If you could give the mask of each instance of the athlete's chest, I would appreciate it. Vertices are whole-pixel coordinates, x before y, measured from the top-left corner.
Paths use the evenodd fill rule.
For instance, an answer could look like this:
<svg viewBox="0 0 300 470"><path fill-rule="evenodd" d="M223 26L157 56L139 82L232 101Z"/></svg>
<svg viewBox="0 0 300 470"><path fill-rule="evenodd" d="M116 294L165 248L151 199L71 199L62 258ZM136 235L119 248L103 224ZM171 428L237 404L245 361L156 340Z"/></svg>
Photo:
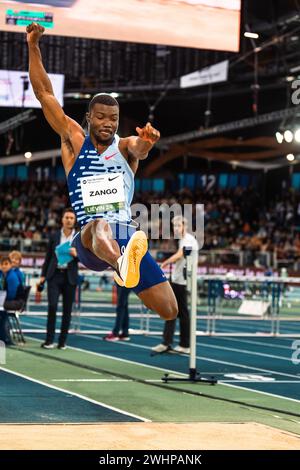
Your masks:
<svg viewBox="0 0 300 470"><path fill-rule="evenodd" d="M127 171L128 166L132 172L135 173L137 169L137 165L135 165L128 156L128 153L126 147L121 138L118 144L114 143L109 146L102 148L96 148L88 142L86 146L81 153L79 157L79 161L85 158L85 163L90 162L91 169L96 169L95 164L103 168L104 172L106 168L110 172L118 171L122 169Z"/></svg>

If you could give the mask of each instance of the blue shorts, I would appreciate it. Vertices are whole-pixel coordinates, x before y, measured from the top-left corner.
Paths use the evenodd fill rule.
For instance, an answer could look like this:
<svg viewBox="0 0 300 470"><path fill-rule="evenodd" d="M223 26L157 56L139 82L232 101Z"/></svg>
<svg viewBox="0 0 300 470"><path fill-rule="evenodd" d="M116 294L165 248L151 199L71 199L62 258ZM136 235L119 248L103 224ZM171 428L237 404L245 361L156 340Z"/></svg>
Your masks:
<svg viewBox="0 0 300 470"><path fill-rule="evenodd" d="M157 284L167 281L166 276L151 255L148 250L141 262L140 269L140 282L135 288L131 289L137 294ZM82 245L80 232L78 232L73 239L72 244L76 249L79 260L85 267L93 271L102 271L112 267L106 262L101 260L93 253ZM128 224L121 224L113 222L109 222L111 228L113 232L114 238L118 243L121 248L126 246L133 233L137 230L135 226Z"/></svg>

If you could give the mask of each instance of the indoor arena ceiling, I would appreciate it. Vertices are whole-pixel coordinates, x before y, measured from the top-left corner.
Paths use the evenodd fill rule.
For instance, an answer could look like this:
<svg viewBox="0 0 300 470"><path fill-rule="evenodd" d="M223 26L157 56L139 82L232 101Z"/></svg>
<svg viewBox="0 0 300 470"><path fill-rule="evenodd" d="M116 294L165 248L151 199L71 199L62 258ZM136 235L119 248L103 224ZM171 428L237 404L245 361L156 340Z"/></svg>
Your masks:
<svg viewBox="0 0 300 470"><path fill-rule="evenodd" d="M245 0L243 4L240 53L220 52L164 46L50 36L44 36L41 45L46 71L56 73L65 73L65 111L81 123L88 101L87 95L105 91L118 91L122 114L121 131L125 133L134 131L135 125L152 117L154 124L160 128L164 137L185 133L199 129L211 128L216 125L254 117L258 115L286 109L291 106L291 82L300 75L300 2L296 0ZM234 151L239 155L258 151L255 139L263 136L274 137L274 131L281 121L279 117L258 126L254 125L242 130L238 127L224 136L227 140L225 147L214 147L214 151L205 149L206 158L212 158L212 153L219 153L220 159L228 160L226 153ZM0 60L0 69L27 70L28 58L25 34L0 32L1 49ZM213 85L181 89L179 85L181 76L225 60L229 60L229 76L227 81ZM24 126L29 130L41 125L41 131L32 145L42 150L57 146L57 140L41 120L40 111L35 111L38 119ZM262 160L268 155L275 158L284 149L267 140L260 148ZM16 110L0 108L0 122L16 114ZM245 140L244 149L237 151L232 139ZM254 40L244 37L245 30L258 33L259 38ZM2 155L6 143L0 138L0 150ZM27 145L26 132L22 131L21 140ZM165 151L169 151L172 144L169 143ZM197 148L197 140L192 145Z"/></svg>
<svg viewBox="0 0 300 470"><path fill-rule="evenodd" d="M47 35L43 38L41 47L47 72L66 73L66 92L70 97L73 92L89 92L93 93L108 89L122 93L125 99L134 99L145 91L150 92L155 96L162 90L172 95L194 95L195 89L179 90L179 80L181 76L227 59L230 61L230 71L228 83L216 86L216 96L240 93L254 81L254 47L262 48L258 55L258 76L261 88L280 86L280 80L291 74L291 70L299 65L300 55L299 41L300 27L299 0L246 0L243 7L242 20L241 49L240 54L165 46L53 36ZM1 46L0 69L27 70L28 59L25 34L1 32ZM245 30L259 33L259 39L254 41L242 35ZM198 96L205 95L205 88L196 90Z"/></svg>

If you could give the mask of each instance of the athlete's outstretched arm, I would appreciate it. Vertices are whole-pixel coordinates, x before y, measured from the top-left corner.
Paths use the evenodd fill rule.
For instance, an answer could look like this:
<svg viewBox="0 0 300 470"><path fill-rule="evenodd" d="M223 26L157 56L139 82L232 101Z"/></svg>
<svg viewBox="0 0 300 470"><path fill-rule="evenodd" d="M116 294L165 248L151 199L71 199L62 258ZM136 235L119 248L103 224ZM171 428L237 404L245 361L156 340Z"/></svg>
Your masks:
<svg viewBox="0 0 300 470"><path fill-rule="evenodd" d="M62 108L54 95L51 82L45 70L42 62L42 58L39 46L39 41L44 31L44 27L36 23L32 23L26 27L27 35L27 40L29 51L29 76L36 98L40 101L45 117L52 128L63 138L67 138L69 131L69 119L65 114Z"/></svg>
<svg viewBox="0 0 300 470"><path fill-rule="evenodd" d="M145 127L141 128L137 127L136 130L138 134L138 137L134 136L128 138L128 153L132 156L138 160L141 160L147 158L149 152L155 144L160 138L160 132L157 130L148 122Z"/></svg>

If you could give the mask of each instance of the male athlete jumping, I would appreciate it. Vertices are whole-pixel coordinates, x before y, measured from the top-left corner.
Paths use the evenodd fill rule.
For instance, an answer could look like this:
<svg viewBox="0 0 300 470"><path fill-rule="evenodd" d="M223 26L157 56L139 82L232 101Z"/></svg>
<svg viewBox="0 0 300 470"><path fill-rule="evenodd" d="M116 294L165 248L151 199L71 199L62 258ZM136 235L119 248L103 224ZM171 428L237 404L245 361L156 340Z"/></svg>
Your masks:
<svg viewBox="0 0 300 470"><path fill-rule="evenodd" d="M61 137L62 160L66 175L71 203L76 214L81 230L72 243L77 250L80 261L89 269L99 271L112 267L115 272L115 280L121 285L133 289L146 306L167 320L175 318L178 311L176 299L172 290L162 271L148 251L146 235L141 231L137 231L131 216L130 206L134 190L134 177L140 160L147 158L149 151L159 139L160 133L149 123L143 128L136 128L138 136L121 138L116 134L119 122L119 106L117 101L108 94L96 94L89 103L89 111L86 116L88 124L88 136L78 123L66 115L54 95L51 83L43 66L39 42L45 28L33 22L27 28L27 41L29 49L29 70L30 80L36 97L41 104L44 115L50 125Z"/></svg>

